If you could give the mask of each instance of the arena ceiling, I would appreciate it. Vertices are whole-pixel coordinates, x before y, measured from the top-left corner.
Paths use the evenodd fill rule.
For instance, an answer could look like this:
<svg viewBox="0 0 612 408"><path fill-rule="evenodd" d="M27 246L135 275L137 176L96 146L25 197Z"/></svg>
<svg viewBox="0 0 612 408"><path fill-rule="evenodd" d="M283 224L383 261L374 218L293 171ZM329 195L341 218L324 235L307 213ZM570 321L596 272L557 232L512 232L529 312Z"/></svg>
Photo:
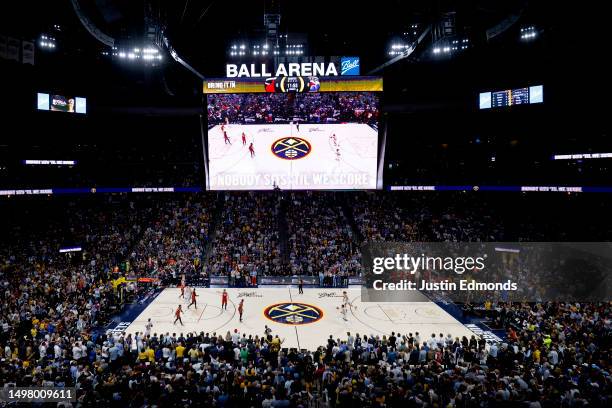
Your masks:
<svg viewBox="0 0 612 408"><path fill-rule="evenodd" d="M307 33L312 55L360 55L364 61L374 66L385 61L387 47L391 38L415 23L427 24L446 12L453 11L457 13L457 23L473 36L482 36L485 30L518 10L524 9L527 0L499 0L494 2L481 0L462 1L456 0L381 0L369 5L353 0L340 0L330 1L314 0L307 3L297 3L286 0L276 2L282 16L281 31ZM153 13L165 27L165 33L175 49L205 75L216 73L225 61L230 40L238 38L261 38L263 34L263 15L266 7L270 8L271 0L229 2L218 0L157 0L135 1L103 0L87 1L79 0L80 6L100 29L115 38L136 38L142 35L145 5L149 6ZM57 2L39 2L32 0L23 0L18 2L2 2L2 25L12 32L17 30L35 37L46 27L57 23L86 35L73 11L72 0ZM92 39L83 37L83 48L87 49ZM536 6L530 5L532 14L540 14Z"/></svg>

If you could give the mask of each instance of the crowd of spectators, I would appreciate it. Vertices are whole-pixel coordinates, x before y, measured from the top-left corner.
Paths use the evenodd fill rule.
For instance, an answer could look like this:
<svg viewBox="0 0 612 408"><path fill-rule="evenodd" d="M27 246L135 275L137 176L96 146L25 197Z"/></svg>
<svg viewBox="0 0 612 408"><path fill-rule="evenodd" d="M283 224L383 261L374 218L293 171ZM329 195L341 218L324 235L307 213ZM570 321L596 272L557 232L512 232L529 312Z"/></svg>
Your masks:
<svg viewBox="0 0 612 408"><path fill-rule="evenodd" d="M430 193L426 195L402 194L388 194L376 192L359 193L353 205L354 216L361 233L367 241L432 242L448 242L503 241L508 235L487 200L480 200L476 197L465 194L447 195L445 200L443 194Z"/></svg>
<svg viewBox="0 0 612 408"><path fill-rule="evenodd" d="M606 273L611 262L605 257L579 255L583 263L575 267L573 257L583 251L605 251L604 246L595 242L609 240L612 226L604 214L611 210L610 203L586 196L562 196L450 193L429 192L421 194L372 192L359 193L352 206L355 222L366 243L399 243L396 252L410 252L411 248L401 244L411 242L484 243L478 247L485 251L487 242L507 243L503 247L520 248L520 256L500 256L487 262L488 267L483 271L470 272L460 275L428 270L423 274L430 280L456 282L474 279L484 282L505 282L509 279L519 284L518 290L494 292L498 300L511 299L521 301L563 300L590 301L600 299L611 283ZM445 293L458 302L483 301L486 296L493 298L490 292L479 293L472 291L449 291ZM562 253L557 242L578 243L566 245ZM594 243L588 248L580 245L582 241ZM449 252L452 246L445 246L444 251ZM477 248L472 244L472 252Z"/></svg>
<svg viewBox="0 0 612 408"><path fill-rule="evenodd" d="M179 199L167 199L158 209L156 216L151 224L144 230L142 238L130 253L130 262L147 277L154 277L166 282L176 282L184 276L189 281L199 281L203 270L203 249L209 242L213 211L217 198L216 194L206 194L199 196L189 196Z"/></svg>
<svg viewBox="0 0 612 408"><path fill-rule="evenodd" d="M278 195L271 193L265 193L261 194L250 192L248 193L229 193L225 195L223 208L219 221L214 244L208 260L210 274L216 276L229 276L231 286L236 284L238 280L250 283L258 276L278 275L283 273L283 265L280 258L278 218L279 202Z"/></svg>
<svg viewBox="0 0 612 408"><path fill-rule="evenodd" d="M104 324L116 310L120 301L112 286L113 273L125 267L129 249L134 245L151 214L151 210L141 205L143 200L116 200L111 196L101 198L77 200L54 200L41 198L37 203L38 209L30 212L29 205L17 202L2 204L8 228L0 253L0 304L0 342L2 346L2 359L0 363L1 383L6 384L17 380L28 382L39 373L56 373L50 380L67 381L63 376L70 368L69 360L58 359L55 364L38 366L33 358L48 350L58 356L82 346L83 335L99 325ZM60 255L59 250L68 241L81 243L84 251Z"/></svg>
<svg viewBox="0 0 612 408"><path fill-rule="evenodd" d="M296 407L317 406L320 401L334 407L415 407L438 406L443 407L520 406L533 408L544 407L609 406L611 396L610 354L610 304L578 305L557 303L533 305L501 305L506 320L520 324L518 330L509 325L508 340L502 343L489 343L475 336L459 339L440 333L347 334L341 338L331 337L315 350L288 350L282 347L282 340L267 328L262 334L233 332L221 333L158 333L145 330L128 336L118 332L84 337L70 348L63 348L55 336L27 349L27 359L21 360L18 351L4 346L2 378L5 383L77 386L80 406L95 404L117 404L123 406L231 406Z"/></svg>
<svg viewBox="0 0 612 408"><path fill-rule="evenodd" d="M287 199L289 203L286 214L289 233L290 262L290 274L295 275L314 275L319 277L319 284L329 286L339 286L351 276L357 275L360 270L360 260L359 243L354 239L350 226L334 193L306 192L302 193L290 193Z"/></svg>
<svg viewBox="0 0 612 408"><path fill-rule="evenodd" d="M356 224L366 241L477 242L517 242L528 241L535 242L564 241L609 241L612 225L605 215L612 209L612 205L609 200L600 200L596 196L580 195L479 193L461 192L427 192L419 194L412 192L358 192L350 199Z"/></svg>
<svg viewBox="0 0 612 408"><path fill-rule="evenodd" d="M77 386L78 406L237 406L288 407L311 406L323 402L335 407L363 406L378 407L466 407L499 406L547 407L610 406L612 394L611 360L612 318L611 303L486 303L494 325L508 333L500 344L480 338L456 339L442 333L349 333L341 338L331 338L316 350L287 350L273 333L157 333L146 328L134 335L94 330L120 309L121 299L112 282L117 276L161 278L203 272L237 276L284 274L279 245L279 218L287 217L291 272L318 273L317 268L329 267L350 273L358 258L353 236L357 232L367 240L480 240L510 238L541 238L540 224L551 221L567 204L561 204L546 216L535 208L530 215L516 207L500 215L494 200L463 195L393 195L382 193L298 193L285 195L290 204L283 209L279 193L226 193L215 231L210 230L217 196L210 194L181 197L107 195L84 198L40 198L33 205L20 200L1 203L7 227L0 250L0 383L4 385ZM580 219L554 227L565 237L581 237ZM68 243L82 243L83 251L68 256L57 251ZM602 218L598 230L603 236L608 230L608 222ZM202 252L206 243L213 241L209 260ZM135 297L144 289L135 285L127 293ZM606 210L607 206L591 206L591 212ZM352 232L348 225L352 216L357 230ZM521 200L502 197L512 204Z"/></svg>
<svg viewBox="0 0 612 408"><path fill-rule="evenodd" d="M378 98L375 93L363 92L338 92L336 93L307 93L285 94L272 93L250 94L222 94L209 96L207 108L209 126L225 123L238 123L242 124L253 123L287 123L291 122L310 123L340 123L344 122L357 123L377 124L379 115L378 106Z"/></svg>
<svg viewBox="0 0 612 408"><path fill-rule="evenodd" d="M8 228L0 252L0 303L0 343L2 347L0 370L1 383L24 382L34 385L59 385L74 384L72 359L77 361L90 354L92 333L95 328L103 326L125 302L146 294L147 288L134 284L138 277L161 277L158 268L165 274L176 276L187 273L200 265L199 243L206 240L209 218L206 201L196 197L183 199L165 199L160 196L109 196L77 198L39 198L31 210L30 203L2 202L2 208ZM78 252L60 253L60 248L77 244L82 249ZM53 359L42 366L36 358L48 352ZM115 284L121 276L129 280L119 287Z"/></svg>

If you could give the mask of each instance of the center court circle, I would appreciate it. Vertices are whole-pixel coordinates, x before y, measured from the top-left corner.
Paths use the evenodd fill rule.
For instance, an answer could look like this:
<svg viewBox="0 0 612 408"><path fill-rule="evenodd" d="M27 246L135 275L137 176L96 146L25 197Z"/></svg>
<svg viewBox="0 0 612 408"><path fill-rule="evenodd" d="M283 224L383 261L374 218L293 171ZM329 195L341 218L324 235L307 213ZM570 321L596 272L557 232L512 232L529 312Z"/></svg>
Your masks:
<svg viewBox="0 0 612 408"><path fill-rule="evenodd" d="M279 139L272 143L271 148L272 153L277 157L286 160L295 160L303 158L310 154L312 147L310 143L305 139L298 137L286 137Z"/></svg>
<svg viewBox="0 0 612 408"><path fill-rule="evenodd" d="M323 311L318 307L303 303L291 302L284 303L280 303L268 306L264 311L264 316L269 319L277 323L292 325L300 325L314 323L320 320L323 316Z"/></svg>

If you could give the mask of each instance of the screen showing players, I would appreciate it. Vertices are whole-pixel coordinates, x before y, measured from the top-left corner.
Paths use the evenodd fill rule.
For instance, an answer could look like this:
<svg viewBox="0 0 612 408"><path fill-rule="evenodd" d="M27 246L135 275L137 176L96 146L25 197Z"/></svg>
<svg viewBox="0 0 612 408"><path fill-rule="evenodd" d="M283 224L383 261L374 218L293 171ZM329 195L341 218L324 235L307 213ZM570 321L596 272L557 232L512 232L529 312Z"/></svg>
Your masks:
<svg viewBox="0 0 612 408"><path fill-rule="evenodd" d="M319 92L323 85L318 81L306 80L303 92L279 92L269 80L261 80L262 93L229 93L207 94L208 132L208 162L207 187L211 190L267 190L276 188L302 190L319 189L377 189L378 118L379 92L364 91L336 92Z"/></svg>
<svg viewBox="0 0 612 408"><path fill-rule="evenodd" d="M543 85L513 89L499 91L479 93L479 109L486 109L504 107L519 105L543 103Z"/></svg>
<svg viewBox="0 0 612 408"><path fill-rule="evenodd" d="M87 111L87 103L86 98L80 97L65 96L61 95L44 93L37 93L37 109L42 110L85 114Z"/></svg>

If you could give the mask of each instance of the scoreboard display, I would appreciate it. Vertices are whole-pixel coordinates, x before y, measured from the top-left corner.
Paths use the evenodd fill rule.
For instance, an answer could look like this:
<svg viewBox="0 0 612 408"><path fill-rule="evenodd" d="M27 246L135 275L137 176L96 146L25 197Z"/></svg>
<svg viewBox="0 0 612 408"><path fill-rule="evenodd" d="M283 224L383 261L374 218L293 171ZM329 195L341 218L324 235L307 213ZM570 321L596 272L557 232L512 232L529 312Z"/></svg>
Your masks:
<svg viewBox="0 0 612 408"><path fill-rule="evenodd" d="M479 105L480 109L485 109L507 107L517 105L526 105L530 104L543 103L543 87L542 85L536 86L498 91L480 93Z"/></svg>

